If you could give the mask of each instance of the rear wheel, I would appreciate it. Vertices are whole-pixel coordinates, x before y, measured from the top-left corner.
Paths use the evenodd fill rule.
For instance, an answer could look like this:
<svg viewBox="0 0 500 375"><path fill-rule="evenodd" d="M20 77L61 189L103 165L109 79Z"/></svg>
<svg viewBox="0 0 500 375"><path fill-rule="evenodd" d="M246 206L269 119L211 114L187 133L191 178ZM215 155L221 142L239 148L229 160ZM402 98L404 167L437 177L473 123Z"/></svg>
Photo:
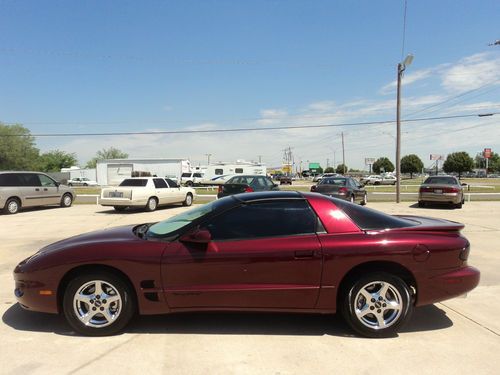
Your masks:
<svg viewBox="0 0 500 375"><path fill-rule="evenodd" d="M407 284L400 278L387 273L379 272L381 273L373 273L360 278L350 285L345 294L342 309L342 313L345 319L352 329L363 336L370 337L387 337L395 335L399 328L403 326L409 319L413 310L410 290Z"/></svg>
<svg viewBox="0 0 500 375"><path fill-rule="evenodd" d="M463 201L455 205L455 208L460 209L461 209L463 205Z"/></svg>
<svg viewBox="0 0 500 375"><path fill-rule="evenodd" d="M9 198L11 199L8 199L4 207L3 212L6 214L14 214L18 213L21 207L21 205L18 199L14 198Z"/></svg>
<svg viewBox="0 0 500 375"><path fill-rule="evenodd" d="M185 185L189 187L192 187L194 185L193 182L194 181L187 181Z"/></svg>
<svg viewBox="0 0 500 375"><path fill-rule="evenodd" d="M71 206L73 202L73 197L70 195L72 194L64 194L61 199L60 206L62 207L66 207L66 208Z"/></svg>
<svg viewBox="0 0 500 375"><path fill-rule="evenodd" d="M425 207L425 202L421 201L418 201L418 207L422 208Z"/></svg>
<svg viewBox="0 0 500 375"><path fill-rule="evenodd" d="M157 199L153 197L149 198L147 203L146 206L146 211L151 212L156 210L158 203Z"/></svg>
<svg viewBox="0 0 500 375"><path fill-rule="evenodd" d="M380 182L379 181L375 181L374 184L375 185L380 185Z"/></svg>
<svg viewBox="0 0 500 375"><path fill-rule="evenodd" d="M193 202L193 197L191 193L188 193L186 196L186 197L183 203L184 206L191 206Z"/></svg>
<svg viewBox="0 0 500 375"><path fill-rule="evenodd" d="M135 312L135 305L133 299L133 293L129 285L119 277L111 273L97 273L77 276L70 281L65 291L63 299L63 308L64 314L68 322L75 331L88 336L102 336L115 334L122 330L132 318Z"/></svg>

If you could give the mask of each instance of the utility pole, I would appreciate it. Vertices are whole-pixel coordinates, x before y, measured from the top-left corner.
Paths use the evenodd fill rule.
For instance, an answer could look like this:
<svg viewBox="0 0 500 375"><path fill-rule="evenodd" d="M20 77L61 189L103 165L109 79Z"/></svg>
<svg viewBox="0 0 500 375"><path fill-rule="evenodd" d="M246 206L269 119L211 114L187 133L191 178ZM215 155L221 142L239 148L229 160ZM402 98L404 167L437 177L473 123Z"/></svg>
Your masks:
<svg viewBox="0 0 500 375"><path fill-rule="evenodd" d="M327 158L326 167L329 168L329 158Z"/></svg>
<svg viewBox="0 0 500 375"><path fill-rule="evenodd" d="M413 59L413 55L409 54L405 59L405 60L397 65L397 114L396 123L397 127L396 138L396 197L396 203L400 203L400 190L401 168L401 131L400 116L401 82L403 73L408 65L412 63Z"/></svg>
<svg viewBox="0 0 500 375"><path fill-rule="evenodd" d="M343 172L344 176L346 172L345 160L345 156L344 139L344 135L342 131L341 135L342 139L342 154Z"/></svg>
<svg viewBox="0 0 500 375"><path fill-rule="evenodd" d="M206 157L207 155L207 165L210 165L210 158L212 154L205 154Z"/></svg>
<svg viewBox="0 0 500 375"><path fill-rule="evenodd" d="M261 164L262 160L261 162L262 158L262 155L258 155L259 160L259 164Z"/></svg>

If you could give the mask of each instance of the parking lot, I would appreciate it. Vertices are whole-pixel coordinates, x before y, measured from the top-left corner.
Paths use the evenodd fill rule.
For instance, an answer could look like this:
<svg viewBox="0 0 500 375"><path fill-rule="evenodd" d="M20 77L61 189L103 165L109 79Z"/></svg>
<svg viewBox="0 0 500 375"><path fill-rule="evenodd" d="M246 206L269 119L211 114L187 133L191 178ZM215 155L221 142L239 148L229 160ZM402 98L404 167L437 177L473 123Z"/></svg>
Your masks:
<svg viewBox="0 0 500 375"><path fill-rule="evenodd" d="M460 210L441 208L417 208L411 202L399 203L369 203L369 207L390 213L432 216L463 222L466 226L463 232L471 242L470 262L482 271L481 284L465 298L459 298L417 309L411 321L397 337L388 339L365 339L354 336L340 318L335 316L279 314L237 314L219 313L182 314L139 318L122 334L114 337L94 338L76 336L61 317L24 311L16 303L13 293L12 271L17 263L46 244L84 232L126 224L159 220L183 211L183 207L163 208L151 213L137 211L120 213L95 205L77 205L70 208L44 208L29 210L12 216L0 215L0 231L2 238L0 265L0 337L0 373L11 374L36 373L112 373L136 373L219 374L224 373L255 374L351 373L465 373L497 374L500 363L500 321L497 316L500 309L500 240L500 202L470 202Z"/></svg>

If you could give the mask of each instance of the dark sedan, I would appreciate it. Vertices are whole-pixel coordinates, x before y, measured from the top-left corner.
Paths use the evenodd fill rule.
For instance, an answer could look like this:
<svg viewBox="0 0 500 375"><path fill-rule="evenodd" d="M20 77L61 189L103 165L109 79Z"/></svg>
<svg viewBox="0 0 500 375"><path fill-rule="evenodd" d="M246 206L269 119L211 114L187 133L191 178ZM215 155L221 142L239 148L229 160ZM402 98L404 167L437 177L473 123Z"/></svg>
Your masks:
<svg viewBox="0 0 500 375"><path fill-rule="evenodd" d="M330 177L326 178L322 178L317 185L313 185L310 191L342 199L347 200L353 203L358 202L362 205L367 205L367 192L363 186L351 177Z"/></svg>
<svg viewBox="0 0 500 375"><path fill-rule="evenodd" d="M225 184L219 186L218 191L217 197L220 198L231 195L250 192L270 191L279 190L278 185L276 184L268 177L260 175L241 175L230 178Z"/></svg>
<svg viewBox="0 0 500 375"><path fill-rule="evenodd" d="M427 305L464 294L478 285L480 272L467 264L470 248L469 242L460 232L464 226L456 222L412 216L392 216L341 200L317 194L293 192L265 192L241 194L224 198L192 209L156 224L129 225L81 235L51 244L20 263L14 270L15 294L20 305L26 309L48 313L63 313L74 330L86 335L109 335L121 331L135 314L154 314L196 311L269 311L312 313L333 313L340 311L349 325L361 335L372 337L392 336L410 317L414 306Z"/></svg>

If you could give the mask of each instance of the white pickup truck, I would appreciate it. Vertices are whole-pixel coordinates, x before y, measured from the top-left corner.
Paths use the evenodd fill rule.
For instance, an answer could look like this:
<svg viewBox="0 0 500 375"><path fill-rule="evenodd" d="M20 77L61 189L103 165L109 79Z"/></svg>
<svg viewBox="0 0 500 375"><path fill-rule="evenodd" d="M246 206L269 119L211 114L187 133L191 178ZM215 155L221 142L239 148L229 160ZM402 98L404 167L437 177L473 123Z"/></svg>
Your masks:
<svg viewBox="0 0 500 375"><path fill-rule="evenodd" d="M395 177L389 175L385 176L377 175L369 175L371 176L361 178L359 182L363 185L395 185L397 181Z"/></svg>
<svg viewBox="0 0 500 375"><path fill-rule="evenodd" d="M135 178L128 178L122 181L118 187L108 187L102 189L99 203L103 206L113 206L115 210L120 211L124 210L129 207L143 207L147 211L154 211L157 207L161 205L181 203L186 206L190 206L192 204L196 194L194 189L180 186L172 180L167 178L153 177L139 177Z"/></svg>
<svg viewBox="0 0 500 375"><path fill-rule="evenodd" d="M181 174L181 184L191 187L195 185L200 184L203 179L203 174L199 172L186 172Z"/></svg>

